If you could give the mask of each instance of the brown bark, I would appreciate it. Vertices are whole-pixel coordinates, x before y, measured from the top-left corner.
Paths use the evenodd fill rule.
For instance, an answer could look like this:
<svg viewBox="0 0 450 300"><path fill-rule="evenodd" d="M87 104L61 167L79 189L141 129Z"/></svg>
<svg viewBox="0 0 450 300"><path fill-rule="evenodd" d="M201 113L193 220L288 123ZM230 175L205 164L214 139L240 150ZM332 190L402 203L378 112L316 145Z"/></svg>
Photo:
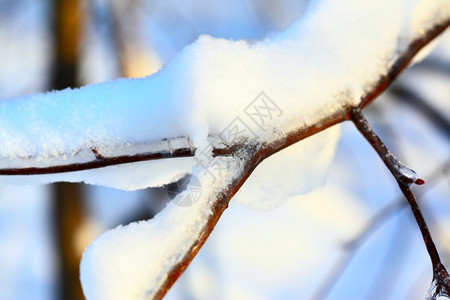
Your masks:
<svg viewBox="0 0 450 300"><path fill-rule="evenodd" d="M244 149L247 153L251 153L251 157L244 162L244 172L230 184L224 188L215 195L212 213L208 221L198 239L188 250L185 254L181 262L175 266L167 275L167 277L157 292L155 298L159 299L163 297L177 279L187 267L204 243L218 221L233 196L239 189L259 163L273 154L301 140L328 128L336 124L350 119L353 107L345 107L340 111L329 116L317 123L305 128L299 128L291 132L287 133L286 139L281 139L273 143L278 147L271 147L271 145L237 144L230 145L226 148L222 148L214 149L213 153L217 156L235 156ZM381 76L380 78L360 101L359 108L363 108L369 104L386 89L407 66L418 52L449 26L450 20L447 20L424 32L425 34L412 41L407 50L398 55L396 61L385 75ZM23 170L15 169L9 174L16 175L23 174L30 175L39 173L36 168L32 170L28 169ZM59 166L56 171L49 170L49 173L54 172L62 172L69 170L73 170L73 165L68 165L64 166ZM155 158L136 155L136 161L143 161ZM77 170L90 169L91 165L88 164L77 167ZM186 148L182 152L191 154L192 148ZM3 169L1 174L8 175L8 169ZM122 163L122 161L118 161L117 164Z"/></svg>
<svg viewBox="0 0 450 300"><path fill-rule="evenodd" d="M285 143L276 148L264 147L254 152L250 159L246 162L245 168L245 172L231 184L218 194L208 222L198 240L186 253L182 261L173 268L153 298L156 299L161 299L167 292L187 267L203 245L217 223L220 217L227 207L230 200L239 189L259 163L268 157L292 144L328 128L336 124L350 119L353 107L347 107L344 114L338 113L328 117L321 122L308 127L288 134ZM361 109L369 104L385 91L397 76L404 70L419 51L447 28L450 24L450 19L433 27L418 39L412 41L407 50L401 54L388 72L386 76L382 76L369 92L361 99L360 106ZM232 149L216 150L216 154L228 155L239 152L239 147L233 147ZM443 266L441 265L433 269L438 272L442 271ZM275 141L276 144L282 141Z"/></svg>

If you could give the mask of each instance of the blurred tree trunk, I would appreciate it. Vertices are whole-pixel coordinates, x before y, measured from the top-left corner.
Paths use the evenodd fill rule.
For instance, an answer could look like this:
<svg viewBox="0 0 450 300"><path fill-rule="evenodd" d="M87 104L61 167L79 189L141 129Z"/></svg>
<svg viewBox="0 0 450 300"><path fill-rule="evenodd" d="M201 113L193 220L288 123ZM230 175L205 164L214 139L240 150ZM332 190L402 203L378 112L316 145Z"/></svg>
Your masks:
<svg viewBox="0 0 450 300"><path fill-rule="evenodd" d="M56 254L58 252L57 299L72 300L84 299L79 278L79 266L81 254L75 244L75 239L83 223L87 220L83 203L85 199L83 184L59 183L53 185L53 218L55 234ZM52 0L54 8L53 32L54 38L54 57L51 84L51 88L59 90L69 87L76 87L80 85L77 81L79 62L79 50L84 19L87 13L81 10L81 0ZM127 75L131 77L147 75L157 69L151 57L138 55L136 51L132 51L138 39L130 28L136 27L136 2L120 3L125 6L125 11L113 10L113 3L105 3L107 9L106 13L111 15L111 24L107 24L110 29L110 38L116 51L117 59L120 63L122 76ZM143 210L126 218L125 223L152 218L155 213L148 210ZM160 204L156 210L161 210L164 204ZM147 55L147 51L139 51ZM139 70L134 66L139 65ZM150 195L153 190L149 189Z"/></svg>
<svg viewBox="0 0 450 300"><path fill-rule="evenodd" d="M58 268L56 284L57 292L56 290L57 299L72 300L84 299L79 278L79 265L81 257L75 244L75 239L77 231L81 226L84 220L83 199L83 190L81 184L65 183L58 183L53 185L53 203L54 215L53 213L56 247L56 252L58 256Z"/></svg>
<svg viewBox="0 0 450 300"><path fill-rule="evenodd" d="M52 89L63 89L69 87L74 87L78 86L76 81L78 62L78 52L82 22L80 4L80 0L52 0L54 3L54 33L54 58L52 80Z"/></svg>
<svg viewBox="0 0 450 300"><path fill-rule="evenodd" d="M57 299L72 300L84 299L79 278L79 264L81 257L75 246L75 239L77 231L81 226L85 218L83 204L83 190L82 185L78 184L64 183L58 183L53 185L53 218L55 234L55 240L58 268L56 284L56 295ZM54 39L54 56L51 84L51 89L63 89L69 87L77 87L77 82L78 50L79 46L82 18L79 0L52 0L54 7L53 31Z"/></svg>

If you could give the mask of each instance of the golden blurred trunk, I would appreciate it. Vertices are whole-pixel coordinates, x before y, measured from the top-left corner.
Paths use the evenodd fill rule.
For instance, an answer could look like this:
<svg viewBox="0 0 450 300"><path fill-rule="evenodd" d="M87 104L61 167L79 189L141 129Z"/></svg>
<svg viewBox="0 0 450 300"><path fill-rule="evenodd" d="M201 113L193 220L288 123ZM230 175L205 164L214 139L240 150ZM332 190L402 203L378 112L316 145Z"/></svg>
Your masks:
<svg viewBox="0 0 450 300"><path fill-rule="evenodd" d="M78 184L64 183L58 183L53 185L53 217L58 269L56 284L57 289L56 294L57 299L72 300L84 299L79 278L79 266L81 255L75 245L76 234L85 220L85 211L83 205L83 190L82 185ZM52 89L63 89L69 87L77 87L77 82L78 50L80 42L80 37L82 22L82 17L79 0L54 0L54 55L52 79Z"/></svg>
<svg viewBox="0 0 450 300"><path fill-rule="evenodd" d="M63 89L69 87L77 87L76 79L78 66L78 51L80 43L80 37L83 19L79 0L54 0L54 59L52 85L52 89Z"/></svg>
<svg viewBox="0 0 450 300"><path fill-rule="evenodd" d="M82 185L71 183L58 183L53 185L54 230L58 256L59 271L57 275L57 299L72 300L84 299L79 278L79 265L81 256L75 243L75 239L77 231L81 226L84 220L83 197L83 190Z"/></svg>

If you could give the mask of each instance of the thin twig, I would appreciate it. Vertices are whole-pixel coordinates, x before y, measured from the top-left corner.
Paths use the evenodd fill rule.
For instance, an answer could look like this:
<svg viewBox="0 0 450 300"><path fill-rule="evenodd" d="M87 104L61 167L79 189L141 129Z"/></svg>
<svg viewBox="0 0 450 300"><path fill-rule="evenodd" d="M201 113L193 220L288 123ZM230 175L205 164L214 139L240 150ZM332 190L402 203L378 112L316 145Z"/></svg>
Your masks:
<svg viewBox="0 0 450 300"><path fill-rule="evenodd" d="M350 251L360 246L370 235L393 215L400 210L405 208L407 206L407 202L405 202L403 197L399 197L396 201L392 201L387 205L374 214L359 233L353 238L348 241L344 244L344 249ZM438 182L438 178L447 173L450 167L450 159L448 159L443 163L435 170L433 170L428 176L424 177L427 178L427 188L429 189ZM416 194L420 198L427 190L423 189L419 189Z"/></svg>
<svg viewBox="0 0 450 300"><path fill-rule="evenodd" d="M138 162L171 158L193 157L196 151L190 147L180 147L169 151L167 148L162 151L150 152L143 152L132 155L104 156L100 154L96 147L91 149L93 160L85 162L56 165L46 167L28 167L6 168L0 168L0 175L37 175L61 173L95 169L124 164ZM157 142L155 143L169 143L170 140L166 140Z"/></svg>
<svg viewBox="0 0 450 300"><path fill-rule="evenodd" d="M431 41L433 40L440 34L448 27L450 26L450 19L448 19L443 22L426 31L421 37L414 40L410 43L406 51L401 55L397 59L390 69L388 71L387 75L381 77L376 85L374 89L367 93L366 97L363 98L359 106L361 108L363 108L370 104L373 100L386 90L394 81L397 77L409 64L418 52Z"/></svg>
<svg viewBox="0 0 450 300"><path fill-rule="evenodd" d="M173 267L155 297L155 299L161 299L187 267L204 243L227 206L227 204L254 170L258 164L271 155L301 140L328 128L350 118L351 108L348 108L344 116L340 113L333 114L323 120L319 123L287 134L286 139L280 142L280 146L276 148L263 148L253 153L251 161L246 163L245 172L224 190L215 201L216 205L213 207L211 215L205 228L197 243L193 245L187 250L182 262ZM383 76L361 100L361 108L369 104L388 87L398 74L402 72L420 50L429 43L447 28L450 24L450 18L428 30L425 34L413 41L405 52L398 57L399 63L393 64L387 76ZM233 152L229 147L216 152L216 155L228 155Z"/></svg>
<svg viewBox="0 0 450 300"><path fill-rule="evenodd" d="M256 167L261 162L266 158L283 149L297 142L350 118L351 109L349 106L344 113L337 112L328 116L316 124L288 133L285 139L281 139L274 142L280 146L276 148L264 147L256 151L248 150L251 154L251 159L245 163L245 171L221 192L217 194L212 211L207 223L204 228L196 243L192 245L186 252L181 262L174 266L171 270L155 295L153 299L161 299L187 267L203 245L217 223L220 217L227 207L229 202L234 195L240 188ZM398 74L402 72L420 50L429 43L447 28L450 24L450 18L428 30L425 34L413 41L405 52L398 56L398 63L394 63L388 72L388 76L383 76L361 100L361 107L364 107L370 103L388 87ZM240 148L245 148L245 145L231 145L233 146L221 149L213 149L214 155L231 155L239 152Z"/></svg>
<svg viewBox="0 0 450 300"><path fill-rule="evenodd" d="M144 152L131 155L121 155L105 157L101 160L94 159L91 161L83 163L71 163L64 165L57 165L49 167L34 167L0 168L0 175L35 175L78 171L104 167L109 166L134 162L145 161L166 158L185 157L194 155L191 148L187 147L182 147L178 153L174 153L170 155L164 150L152 153ZM373 100L386 90L395 79L408 65L419 51L433 40L450 26L450 19L447 19L431 28L422 35L411 42L409 46L403 53L399 54L397 58L388 71L386 75L381 76L373 86L362 98L359 106L363 108L370 104ZM316 124L312 124L308 127L295 130L287 134L286 138L279 141L280 145L269 153L273 154L289 146L325 129L349 119L351 107L344 107L343 110L329 115ZM226 155L231 156L236 153L236 148L241 148L246 146L241 144L233 144L223 148L212 149L215 155ZM87 149L79 149L79 154ZM94 145L94 149L99 148Z"/></svg>
<svg viewBox="0 0 450 300"><path fill-rule="evenodd" d="M156 299L162 298L177 279L184 271L203 245L217 223L221 215L227 207L229 202L260 162L281 150L291 145L341 122L349 119L351 115L351 107L342 107L342 110L336 111L325 117L317 123L306 127L300 126L295 130L288 132L286 136L274 142L277 146L264 145L256 149L248 148L253 145L243 144L234 144L224 148L213 149L214 155L222 155L237 156L244 148L251 157L244 162L244 171L220 192L216 194L210 216L197 240L187 248L180 263L176 264L168 273L154 297ZM385 76L381 76L379 80L373 84L372 88L368 90L366 95L362 97L360 107L362 108L369 104L389 86L392 82L407 66L419 51L447 28L450 24L449 18L431 28L418 38L412 41L404 52L399 54ZM116 160L117 157L103 157L100 161L96 159L87 164L81 165L72 164L47 168L46 173L55 173L90 169L105 166L130 162L129 157ZM12 174L10 169L0 169L0 174L5 175L9 174L14 175L24 174L28 175L37 174L42 174L42 168L29 168L25 169L17 168ZM149 156L137 154L132 157L133 162L142 161L166 157L166 150ZM185 156L193 156L191 148L182 150ZM170 157L178 157L179 155L174 154Z"/></svg>
<svg viewBox="0 0 450 300"><path fill-rule="evenodd" d="M366 242L373 232L377 230L383 224L398 212L407 207L407 203L402 196L389 203L373 215L356 235L343 244L342 252L343 251L341 258L337 260L334 266L330 270L316 290L312 299L325 299L330 293L340 278L342 277L348 266L356 255L358 249ZM442 177L442 175L447 173L450 168L450 159L448 159L427 176L426 175L427 181L426 189L421 189L417 191L418 197L423 195L436 184L437 184Z"/></svg>
<svg viewBox="0 0 450 300"><path fill-rule="evenodd" d="M448 295L450 291L450 277L446 269L442 263L428 227L415 198L409 187L412 183L423 184L423 180L419 179L413 170L410 169L403 164L389 151L381 140L372 129L365 118L360 108L353 108L351 111L351 119L357 128L375 150L383 161L394 177L402 192L408 201L420 230L431 260L433 269L433 280L436 281L436 291L435 295L444 294Z"/></svg>

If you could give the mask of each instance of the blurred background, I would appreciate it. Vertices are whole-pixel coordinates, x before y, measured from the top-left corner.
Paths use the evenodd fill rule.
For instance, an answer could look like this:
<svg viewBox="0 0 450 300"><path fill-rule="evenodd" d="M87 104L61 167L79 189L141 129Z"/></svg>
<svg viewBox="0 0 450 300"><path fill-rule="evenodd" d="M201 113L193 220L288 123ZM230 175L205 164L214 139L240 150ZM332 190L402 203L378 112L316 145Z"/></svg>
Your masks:
<svg viewBox="0 0 450 300"><path fill-rule="evenodd" d="M341 125L342 133L335 159L330 169L326 186L309 194L288 199L282 206L270 211L255 211L232 202L198 256L168 294L166 299L423 299L432 277L431 266L417 226L394 181L377 156L349 122ZM148 0L0 0L0 101L14 96L78 86L123 77L142 77L156 72L185 46L202 34L231 39L256 40L285 27L302 14L308 0L240 0L219 1L195 0L178 1ZM47 186L0 186L0 299L83 299L78 277L79 262L83 250L98 234L117 225L150 218L164 207L167 200L167 187L130 192L80 184L61 183ZM392 88L366 110L367 117L387 145L404 163L416 170L427 184L414 189L444 261L450 268L450 36L447 32L430 56L404 73ZM309 172L300 166L298 172Z"/></svg>

